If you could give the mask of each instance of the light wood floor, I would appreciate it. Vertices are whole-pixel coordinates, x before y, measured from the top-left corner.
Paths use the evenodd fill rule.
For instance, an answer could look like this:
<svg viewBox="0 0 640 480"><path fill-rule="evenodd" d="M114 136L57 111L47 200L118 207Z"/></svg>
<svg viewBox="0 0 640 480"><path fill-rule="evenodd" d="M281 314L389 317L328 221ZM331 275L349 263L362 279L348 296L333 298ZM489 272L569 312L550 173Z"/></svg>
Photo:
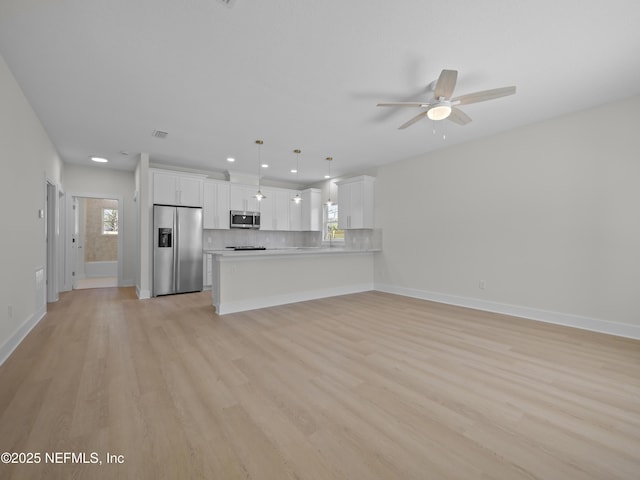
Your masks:
<svg viewBox="0 0 640 480"><path fill-rule="evenodd" d="M375 292L346 296L217 317L206 292L138 301L130 287L66 292L0 369L0 452L40 452L41 464L0 466L0 478L167 479L439 479L640 479L640 342ZM45 463L45 452L80 452L97 454L103 465ZM123 455L125 464L106 464L106 454Z"/></svg>

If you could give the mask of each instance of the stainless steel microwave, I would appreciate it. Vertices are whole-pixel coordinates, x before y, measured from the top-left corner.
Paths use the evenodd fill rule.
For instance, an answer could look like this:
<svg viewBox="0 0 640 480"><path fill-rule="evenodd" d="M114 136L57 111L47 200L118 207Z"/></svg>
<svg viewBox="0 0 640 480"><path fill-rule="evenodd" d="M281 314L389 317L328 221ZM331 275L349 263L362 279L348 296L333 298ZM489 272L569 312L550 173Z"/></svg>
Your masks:
<svg viewBox="0 0 640 480"><path fill-rule="evenodd" d="M231 210L230 213L230 228L260 229L260 212L241 211Z"/></svg>

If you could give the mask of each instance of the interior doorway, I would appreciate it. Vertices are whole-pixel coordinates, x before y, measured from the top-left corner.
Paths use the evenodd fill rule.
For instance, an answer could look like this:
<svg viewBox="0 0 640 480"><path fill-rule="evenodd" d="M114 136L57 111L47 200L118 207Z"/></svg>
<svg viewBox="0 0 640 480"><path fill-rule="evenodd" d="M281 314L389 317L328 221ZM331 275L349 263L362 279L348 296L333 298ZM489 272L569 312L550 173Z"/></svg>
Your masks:
<svg viewBox="0 0 640 480"><path fill-rule="evenodd" d="M46 303L57 302L59 298L58 274L60 263L60 257L58 249L59 241L59 200L58 187L54 182L47 179L46 183L45 200L46 198L44 214L45 220L46 269Z"/></svg>
<svg viewBox="0 0 640 480"><path fill-rule="evenodd" d="M117 287L120 283L122 268L121 256L122 248L122 234L120 222L122 201L118 197L83 195L71 195L70 215L69 257L69 277L70 289Z"/></svg>

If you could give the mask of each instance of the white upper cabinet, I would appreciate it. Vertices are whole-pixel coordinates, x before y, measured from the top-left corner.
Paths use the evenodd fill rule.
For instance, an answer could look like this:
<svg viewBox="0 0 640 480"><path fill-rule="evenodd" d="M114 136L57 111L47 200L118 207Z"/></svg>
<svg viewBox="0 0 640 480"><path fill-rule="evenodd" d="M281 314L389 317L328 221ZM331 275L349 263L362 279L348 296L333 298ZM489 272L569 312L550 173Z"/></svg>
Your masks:
<svg viewBox="0 0 640 480"><path fill-rule="evenodd" d="M301 191L302 203L300 204L301 210L301 225L300 230L305 231L320 231L322 227L322 216L321 189L309 188Z"/></svg>
<svg viewBox="0 0 640 480"><path fill-rule="evenodd" d="M229 183L225 181L207 180L203 180L203 229L229 229L230 214L230 190Z"/></svg>
<svg viewBox="0 0 640 480"><path fill-rule="evenodd" d="M255 185L238 184L220 180L204 179L203 184L203 224L205 229L229 229L229 211L233 210L261 212L261 230L288 231L320 231L322 227L321 189L310 188L300 191L275 187L261 186L261 192L267 197L260 202L254 197L258 189ZM301 195L302 202L296 204L293 200L297 193Z"/></svg>
<svg viewBox="0 0 640 480"><path fill-rule="evenodd" d="M286 231L290 230L290 216L289 205L291 197L291 190L268 187L262 187L261 191L267 197L260 202L261 223L261 230L277 230Z"/></svg>
<svg viewBox="0 0 640 480"><path fill-rule="evenodd" d="M201 177L164 171L152 170L153 190L153 204L177 205L199 207L203 207L202 189L203 181Z"/></svg>
<svg viewBox="0 0 640 480"><path fill-rule="evenodd" d="M373 213L374 195L374 191L373 187L375 178L363 175L337 182L338 190L338 225L340 229L354 229L373 228L374 217Z"/></svg>
<svg viewBox="0 0 640 480"><path fill-rule="evenodd" d="M230 184L230 210L249 211L260 211L259 202L254 197L258 189L257 186L238 184Z"/></svg>
<svg viewBox="0 0 640 480"><path fill-rule="evenodd" d="M301 192L297 191L289 191L289 231L302 231L302 210L304 207L304 201L297 203L293 200L298 194L302 199Z"/></svg>

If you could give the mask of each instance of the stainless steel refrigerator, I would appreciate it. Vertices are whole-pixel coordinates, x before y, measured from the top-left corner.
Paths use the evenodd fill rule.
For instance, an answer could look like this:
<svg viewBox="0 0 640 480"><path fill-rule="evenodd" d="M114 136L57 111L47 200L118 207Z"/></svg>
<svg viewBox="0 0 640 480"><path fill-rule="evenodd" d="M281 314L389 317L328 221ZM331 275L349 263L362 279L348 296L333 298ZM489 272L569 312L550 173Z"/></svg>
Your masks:
<svg viewBox="0 0 640 480"><path fill-rule="evenodd" d="M202 208L153 205L153 240L154 244L153 255L153 296L202 291L203 287Z"/></svg>

